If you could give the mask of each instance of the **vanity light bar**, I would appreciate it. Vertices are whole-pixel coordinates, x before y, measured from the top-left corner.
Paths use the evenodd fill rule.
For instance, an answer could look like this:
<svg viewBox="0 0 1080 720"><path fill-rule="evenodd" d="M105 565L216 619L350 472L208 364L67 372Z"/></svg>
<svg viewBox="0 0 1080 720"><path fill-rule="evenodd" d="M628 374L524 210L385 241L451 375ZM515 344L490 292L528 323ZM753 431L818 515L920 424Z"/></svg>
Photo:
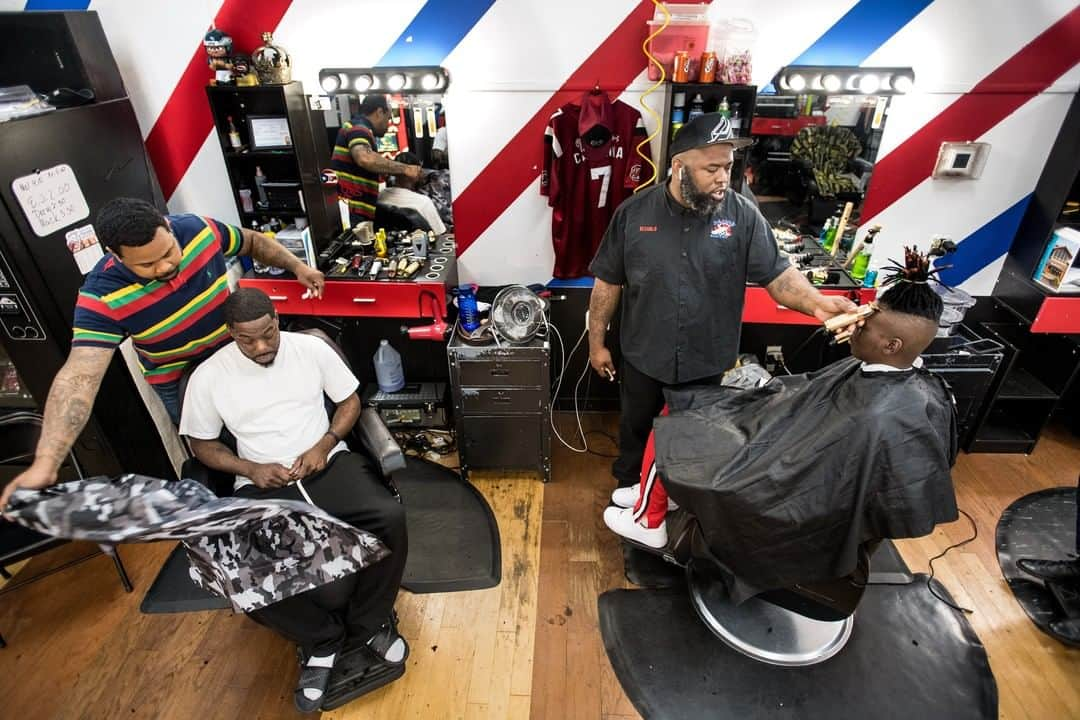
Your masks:
<svg viewBox="0 0 1080 720"><path fill-rule="evenodd" d="M906 94L912 90L914 83L914 72L912 68L881 68L846 66L786 66L780 70L774 79L773 84L778 94L786 95L807 94L842 94L895 95Z"/></svg>
<svg viewBox="0 0 1080 720"><path fill-rule="evenodd" d="M322 90L329 96L341 93L362 94L369 92L407 92L413 94L436 93L440 94L446 91L449 83L449 75L444 68L437 66L413 66L409 67L365 68L325 68L319 71L319 79Z"/></svg>

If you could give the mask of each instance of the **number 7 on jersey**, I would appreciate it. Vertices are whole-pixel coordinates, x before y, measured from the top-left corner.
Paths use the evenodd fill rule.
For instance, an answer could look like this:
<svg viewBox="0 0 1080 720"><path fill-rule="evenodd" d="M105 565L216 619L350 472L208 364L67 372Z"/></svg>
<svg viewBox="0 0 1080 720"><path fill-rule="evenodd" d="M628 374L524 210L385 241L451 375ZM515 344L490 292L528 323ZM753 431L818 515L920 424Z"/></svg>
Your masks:
<svg viewBox="0 0 1080 720"><path fill-rule="evenodd" d="M597 207L600 208L606 207L610 184L610 180L612 172L612 165L591 168L590 173L592 180L602 179Z"/></svg>

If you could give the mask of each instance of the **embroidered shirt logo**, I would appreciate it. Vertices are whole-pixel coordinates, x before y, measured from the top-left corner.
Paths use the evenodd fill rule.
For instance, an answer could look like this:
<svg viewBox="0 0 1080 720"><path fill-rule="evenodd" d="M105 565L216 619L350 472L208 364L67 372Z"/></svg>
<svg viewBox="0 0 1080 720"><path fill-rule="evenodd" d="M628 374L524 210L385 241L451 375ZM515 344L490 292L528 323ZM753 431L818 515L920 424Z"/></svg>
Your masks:
<svg viewBox="0 0 1080 720"><path fill-rule="evenodd" d="M710 236L714 238L723 239L730 238L733 234L735 226L735 221L724 218L714 220Z"/></svg>

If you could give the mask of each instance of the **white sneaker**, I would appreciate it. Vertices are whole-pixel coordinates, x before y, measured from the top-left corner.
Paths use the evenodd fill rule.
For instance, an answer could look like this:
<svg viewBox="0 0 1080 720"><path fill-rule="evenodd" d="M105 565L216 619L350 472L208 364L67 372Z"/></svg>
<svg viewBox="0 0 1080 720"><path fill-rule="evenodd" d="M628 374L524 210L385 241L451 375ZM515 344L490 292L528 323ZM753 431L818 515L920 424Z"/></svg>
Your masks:
<svg viewBox="0 0 1080 720"><path fill-rule="evenodd" d="M611 494L611 502L616 506L620 508L632 508L636 505L640 491L638 486L619 487ZM678 506L669 496L667 507L669 512L678 510Z"/></svg>
<svg viewBox="0 0 1080 720"><path fill-rule="evenodd" d="M653 548L664 548L668 542L668 537L666 527L666 522L661 524L658 528L652 529L647 528L633 520L633 509L622 509L615 507L607 507L604 512L603 518L606 525L613 531L619 535Z"/></svg>
<svg viewBox="0 0 1080 720"><path fill-rule="evenodd" d="M633 508L637 501L640 492L638 484L633 486L621 487L617 488L611 495L611 502L616 506L620 508Z"/></svg>

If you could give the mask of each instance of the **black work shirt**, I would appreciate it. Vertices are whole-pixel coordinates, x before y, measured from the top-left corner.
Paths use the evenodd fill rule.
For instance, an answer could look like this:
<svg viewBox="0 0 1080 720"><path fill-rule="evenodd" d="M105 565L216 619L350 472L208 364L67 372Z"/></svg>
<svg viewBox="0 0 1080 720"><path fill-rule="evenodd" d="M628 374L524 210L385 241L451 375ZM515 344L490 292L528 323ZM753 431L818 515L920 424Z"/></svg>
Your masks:
<svg viewBox="0 0 1080 720"><path fill-rule="evenodd" d="M664 184L644 190L623 202L616 210L590 268L594 276L610 284L623 285L622 300L621 343L623 356L638 370L666 384L682 383L717 375L732 367L737 355L746 282L767 285L791 264L780 255L770 227L751 201L729 189L720 206L710 219L696 214L676 202Z"/></svg>

